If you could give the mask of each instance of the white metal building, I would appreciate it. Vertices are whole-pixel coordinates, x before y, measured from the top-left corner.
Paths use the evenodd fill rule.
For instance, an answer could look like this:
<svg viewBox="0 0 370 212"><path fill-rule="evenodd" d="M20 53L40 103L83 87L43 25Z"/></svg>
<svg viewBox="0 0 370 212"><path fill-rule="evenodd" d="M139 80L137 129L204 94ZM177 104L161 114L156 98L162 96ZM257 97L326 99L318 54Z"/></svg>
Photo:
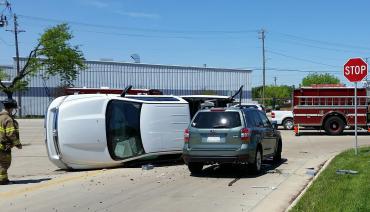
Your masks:
<svg viewBox="0 0 370 212"><path fill-rule="evenodd" d="M121 89L131 84L135 88L141 88L160 89L164 94L183 95L202 94L204 91L213 92L219 95L229 95L238 90L241 85L244 85L243 94L243 101L251 101L251 70L230 69L224 68L196 67L190 67L170 65L161 65L121 62L93 61L86 61L87 69L81 71L74 83L74 87L79 87L98 88L105 87ZM28 90L21 93L21 100L22 115L44 115L50 102L54 99L57 92L60 81L58 77L52 77L48 79L44 79L40 74L32 78L28 86ZM7 69L8 74L14 77L16 70L15 61L12 69ZM21 58L20 63L22 68L26 60L25 58ZM17 94L13 94L16 100Z"/></svg>

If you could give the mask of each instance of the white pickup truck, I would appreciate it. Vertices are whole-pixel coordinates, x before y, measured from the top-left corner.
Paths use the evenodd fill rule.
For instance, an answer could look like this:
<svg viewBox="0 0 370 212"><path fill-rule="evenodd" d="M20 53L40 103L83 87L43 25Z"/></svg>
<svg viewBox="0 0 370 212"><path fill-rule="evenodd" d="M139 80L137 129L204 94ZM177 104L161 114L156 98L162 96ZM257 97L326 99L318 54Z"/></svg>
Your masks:
<svg viewBox="0 0 370 212"><path fill-rule="evenodd" d="M294 126L293 119L293 115L292 111L286 111L274 110L270 112L266 114L267 115L271 121L276 121L276 122L278 126L282 126L287 130L292 130Z"/></svg>

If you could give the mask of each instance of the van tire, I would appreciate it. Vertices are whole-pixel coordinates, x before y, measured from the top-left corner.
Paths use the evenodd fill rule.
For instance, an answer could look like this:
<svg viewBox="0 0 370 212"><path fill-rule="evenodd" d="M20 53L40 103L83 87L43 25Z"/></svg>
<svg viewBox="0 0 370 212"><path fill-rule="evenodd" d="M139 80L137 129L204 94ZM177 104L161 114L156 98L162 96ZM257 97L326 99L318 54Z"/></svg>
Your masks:
<svg viewBox="0 0 370 212"><path fill-rule="evenodd" d="M192 175L193 173L193 175L200 174L202 171L203 167L203 163L201 163L189 162L188 164L188 168Z"/></svg>
<svg viewBox="0 0 370 212"><path fill-rule="evenodd" d="M344 125L345 125L343 121L340 117L336 116L331 116L326 120L324 124L324 128L327 134L330 135L338 135L342 133L344 129Z"/></svg>

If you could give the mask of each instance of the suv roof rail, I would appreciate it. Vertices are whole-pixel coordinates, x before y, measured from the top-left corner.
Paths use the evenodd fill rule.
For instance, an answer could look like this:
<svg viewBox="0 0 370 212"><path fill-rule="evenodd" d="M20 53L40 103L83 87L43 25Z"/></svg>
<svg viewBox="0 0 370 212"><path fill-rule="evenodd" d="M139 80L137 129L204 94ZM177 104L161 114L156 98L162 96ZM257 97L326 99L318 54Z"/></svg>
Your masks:
<svg viewBox="0 0 370 212"><path fill-rule="evenodd" d="M204 103L201 103L201 109L207 109L215 107L215 104L213 102L209 101L205 101Z"/></svg>

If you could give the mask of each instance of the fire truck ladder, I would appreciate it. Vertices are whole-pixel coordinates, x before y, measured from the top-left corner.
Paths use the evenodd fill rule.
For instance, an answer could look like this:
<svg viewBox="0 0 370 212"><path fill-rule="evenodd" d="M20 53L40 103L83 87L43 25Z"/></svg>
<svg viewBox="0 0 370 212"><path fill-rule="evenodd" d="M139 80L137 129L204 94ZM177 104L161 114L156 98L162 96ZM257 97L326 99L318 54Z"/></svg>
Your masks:
<svg viewBox="0 0 370 212"><path fill-rule="evenodd" d="M337 107L354 107L355 103L355 97L353 96L330 96L332 97L324 96L297 96L298 100L298 106L301 107ZM370 102L370 100L369 102L370 97L364 96L358 96L357 99L357 105L361 107L368 106Z"/></svg>

